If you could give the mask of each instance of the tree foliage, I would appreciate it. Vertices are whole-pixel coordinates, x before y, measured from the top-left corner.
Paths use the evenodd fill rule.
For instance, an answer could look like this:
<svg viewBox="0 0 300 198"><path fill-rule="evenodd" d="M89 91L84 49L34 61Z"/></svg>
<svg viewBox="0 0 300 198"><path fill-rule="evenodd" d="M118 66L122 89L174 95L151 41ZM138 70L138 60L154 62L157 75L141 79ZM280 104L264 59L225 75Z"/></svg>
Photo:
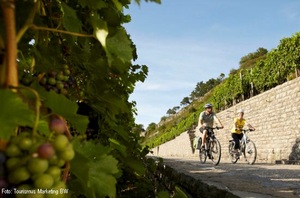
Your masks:
<svg viewBox="0 0 300 198"><path fill-rule="evenodd" d="M262 59L266 57L265 56L268 52L268 50L264 48L258 48L256 52L249 53L248 55L242 57L239 63L240 65L239 69L248 69L254 67L256 63L257 62Z"/></svg>
<svg viewBox="0 0 300 198"><path fill-rule="evenodd" d="M185 106L189 104L190 104L190 98L188 97L184 97L180 103L180 105Z"/></svg>

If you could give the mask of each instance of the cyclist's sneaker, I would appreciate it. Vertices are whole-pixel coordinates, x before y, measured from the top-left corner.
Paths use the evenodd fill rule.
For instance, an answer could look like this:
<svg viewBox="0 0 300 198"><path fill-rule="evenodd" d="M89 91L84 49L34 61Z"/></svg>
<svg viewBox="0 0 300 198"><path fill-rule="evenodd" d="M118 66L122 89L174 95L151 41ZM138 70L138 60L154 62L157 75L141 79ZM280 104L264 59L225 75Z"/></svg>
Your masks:
<svg viewBox="0 0 300 198"><path fill-rule="evenodd" d="M210 153L207 154L207 155L210 160L212 157Z"/></svg>

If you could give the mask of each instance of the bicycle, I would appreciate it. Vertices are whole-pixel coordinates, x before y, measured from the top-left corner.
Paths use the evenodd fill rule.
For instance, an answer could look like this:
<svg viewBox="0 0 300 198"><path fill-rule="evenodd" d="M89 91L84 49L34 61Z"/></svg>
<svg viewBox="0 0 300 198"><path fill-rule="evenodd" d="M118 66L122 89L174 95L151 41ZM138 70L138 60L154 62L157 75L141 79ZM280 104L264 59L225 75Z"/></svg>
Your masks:
<svg viewBox="0 0 300 198"><path fill-rule="evenodd" d="M205 148L201 148L200 146L199 155L200 161L203 165L206 161L207 157L212 160L212 161L214 165L218 165L220 161L221 157L221 146L219 140L215 137L214 130L215 129L221 129L218 127L213 128L209 127L206 127L207 133L206 141L205 144ZM202 138L200 136L199 140L200 138L199 142L202 142Z"/></svg>
<svg viewBox="0 0 300 198"><path fill-rule="evenodd" d="M229 140L229 156L233 164L237 162L242 154L243 156L248 163L248 164L252 165L255 163L257 155L257 150L255 145L253 141L248 138L247 133L255 130L249 129L242 129L243 136L241 140L240 141L240 147L237 154L235 154L234 149L235 143L233 139L231 140Z"/></svg>

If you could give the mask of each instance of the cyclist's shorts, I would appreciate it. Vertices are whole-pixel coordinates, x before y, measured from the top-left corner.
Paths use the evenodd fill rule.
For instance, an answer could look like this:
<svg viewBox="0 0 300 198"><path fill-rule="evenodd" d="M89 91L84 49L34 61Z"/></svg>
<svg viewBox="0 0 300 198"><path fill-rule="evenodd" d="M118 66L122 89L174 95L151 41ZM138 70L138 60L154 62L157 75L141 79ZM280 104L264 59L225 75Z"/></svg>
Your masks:
<svg viewBox="0 0 300 198"><path fill-rule="evenodd" d="M201 128L200 126L199 130L202 134L204 130L202 127Z"/></svg>
<svg viewBox="0 0 300 198"><path fill-rule="evenodd" d="M204 129L201 127L200 126L199 130L202 134L203 132L205 129ZM206 129L208 132L209 133L211 133L212 130L210 129Z"/></svg>

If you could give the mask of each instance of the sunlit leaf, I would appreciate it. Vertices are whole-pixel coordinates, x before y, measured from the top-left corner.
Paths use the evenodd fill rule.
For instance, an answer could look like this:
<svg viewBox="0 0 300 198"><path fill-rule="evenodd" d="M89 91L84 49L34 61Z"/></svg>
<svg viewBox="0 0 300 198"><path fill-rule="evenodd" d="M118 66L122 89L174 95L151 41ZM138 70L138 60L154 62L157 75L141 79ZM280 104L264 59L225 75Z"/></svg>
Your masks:
<svg viewBox="0 0 300 198"><path fill-rule="evenodd" d="M106 39L108 35L108 30L106 22L99 18L97 14L95 14L91 16L91 20L94 30L94 34L97 39L102 45L105 50L106 48Z"/></svg>

